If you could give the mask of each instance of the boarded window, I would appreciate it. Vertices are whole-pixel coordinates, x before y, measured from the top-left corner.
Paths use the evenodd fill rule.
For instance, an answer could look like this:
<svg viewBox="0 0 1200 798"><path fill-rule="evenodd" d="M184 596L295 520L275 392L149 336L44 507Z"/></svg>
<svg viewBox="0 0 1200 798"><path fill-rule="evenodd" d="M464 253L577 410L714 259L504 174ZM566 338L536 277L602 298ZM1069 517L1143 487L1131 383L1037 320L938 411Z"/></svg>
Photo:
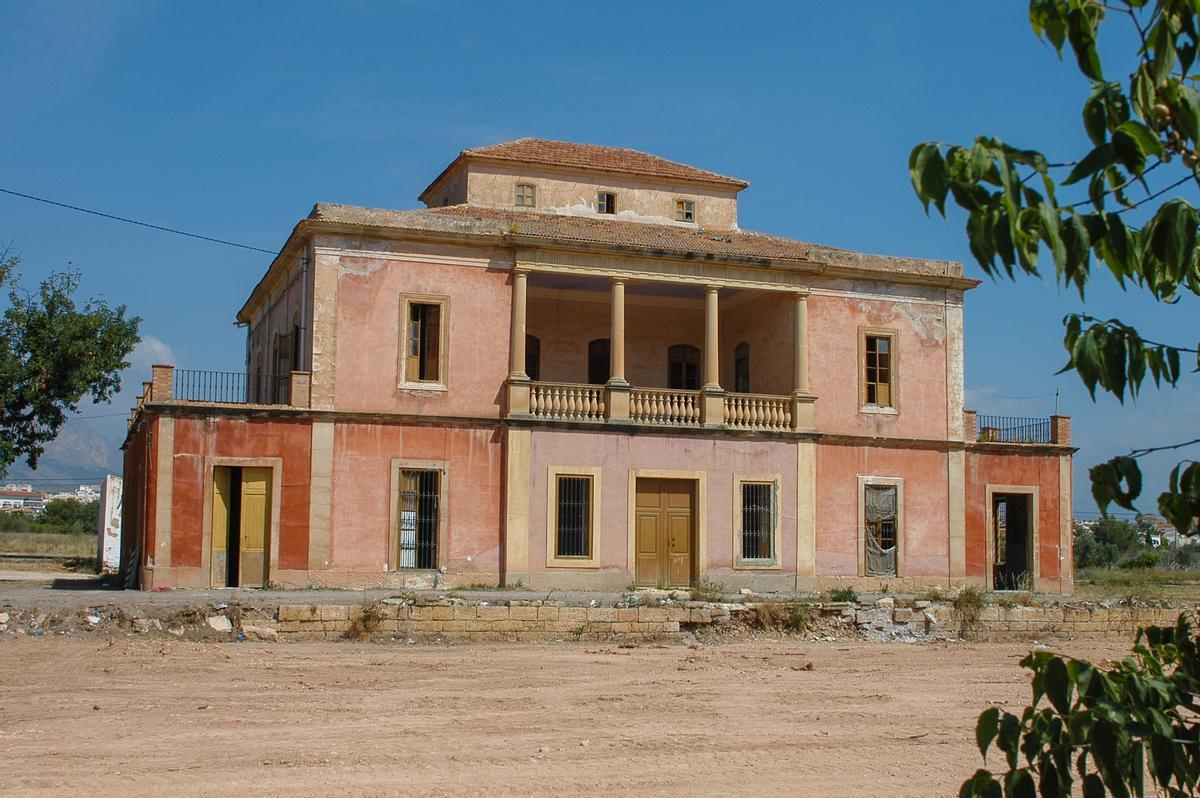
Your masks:
<svg viewBox="0 0 1200 798"><path fill-rule="evenodd" d="M601 214L616 214L616 197L614 193L608 192L599 192L597 196L597 212Z"/></svg>
<svg viewBox="0 0 1200 798"><path fill-rule="evenodd" d="M865 539L865 573L869 576L895 576L897 572L897 487L890 485L866 485L864 497Z"/></svg>
<svg viewBox="0 0 1200 798"><path fill-rule="evenodd" d="M588 343L588 359L587 363L588 373L588 383L595 385L601 385L608 381L610 374L610 339L594 339Z"/></svg>
<svg viewBox="0 0 1200 798"><path fill-rule="evenodd" d="M519 207L535 207L535 188L532 184L518 183L515 188L515 193L514 204Z"/></svg>
<svg viewBox="0 0 1200 798"><path fill-rule="evenodd" d="M440 471L427 469L411 470L406 469L400 471L399 548L397 562L400 568L434 569L438 567L437 545L439 520Z"/></svg>
<svg viewBox="0 0 1200 798"><path fill-rule="evenodd" d="M891 336L867 335L865 339L865 377L864 381L865 391L864 404L883 406L893 406L892 376L893 372L892 351L892 340Z"/></svg>
<svg viewBox="0 0 1200 798"><path fill-rule="evenodd" d="M740 393L750 393L750 359L748 343L743 341L736 346L734 361L735 368L734 381L734 391Z"/></svg>
<svg viewBox="0 0 1200 798"><path fill-rule="evenodd" d="M770 483L743 482L741 486L741 559L775 561L774 543L774 485Z"/></svg>
<svg viewBox="0 0 1200 798"><path fill-rule="evenodd" d="M414 302L409 304L408 334L406 358L406 380L412 382L437 382L441 380L440 367L441 341L441 305L432 303L418 303Z"/></svg>
<svg viewBox="0 0 1200 798"><path fill-rule="evenodd" d="M699 388L699 373L700 351L696 346L679 344L668 347L668 388L678 390L694 390Z"/></svg>
<svg viewBox="0 0 1200 798"><path fill-rule="evenodd" d="M573 557L587 558L591 556L591 543L592 531L591 526L592 478L584 476L560 476L556 480L557 484L555 556L560 558Z"/></svg>
<svg viewBox="0 0 1200 798"><path fill-rule="evenodd" d="M694 201L688 200L678 200L676 203L676 220L683 222L695 222L695 205Z"/></svg>
<svg viewBox="0 0 1200 798"><path fill-rule="evenodd" d="M540 339L527 333L525 341L525 373L530 379L535 381L540 379Z"/></svg>

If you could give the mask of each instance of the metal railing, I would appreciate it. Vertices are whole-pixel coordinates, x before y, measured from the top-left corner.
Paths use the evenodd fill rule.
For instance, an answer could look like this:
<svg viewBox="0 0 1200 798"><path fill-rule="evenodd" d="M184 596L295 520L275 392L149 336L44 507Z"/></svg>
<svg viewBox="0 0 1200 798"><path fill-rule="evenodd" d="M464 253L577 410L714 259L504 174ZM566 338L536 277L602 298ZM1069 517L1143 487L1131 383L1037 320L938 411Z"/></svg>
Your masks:
<svg viewBox="0 0 1200 798"><path fill-rule="evenodd" d="M227 372L181 369L174 369L172 397L176 400L225 404L261 404L286 405L290 403L291 375L260 375L252 378L243 372Z"/></svg>
<svg viewBox="0 0 1200 798"><path fill-rule="evenodd" d="M979 415L977 419L976 440L980 442L1023 443L1047 444L1052 442L1052 427L1050 418L1031 418Z"/></svg>

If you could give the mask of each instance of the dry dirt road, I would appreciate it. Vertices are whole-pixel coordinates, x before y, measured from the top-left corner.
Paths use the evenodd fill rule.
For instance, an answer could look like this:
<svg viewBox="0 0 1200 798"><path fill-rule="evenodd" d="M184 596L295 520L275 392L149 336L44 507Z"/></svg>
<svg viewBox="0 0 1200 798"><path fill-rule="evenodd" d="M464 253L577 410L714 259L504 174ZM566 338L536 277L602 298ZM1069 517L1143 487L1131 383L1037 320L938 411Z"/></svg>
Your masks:
<svg viewBox="0 0 1200 798"><path fill-rule="evenodd" d="M990 702L1017 708L1029 699L1028 681L1017 663L1028 647L1003 644L806 643L789 640L761 640L691 648L677 644L631 648L583 643L437 646L334 643L292 644L207 644L141 639L10 638L0 644L0 793L23 795L346 795L525 796L601 794L949 797L980 762L972 742L974 719ZM1099 660L1123 655L1127 643L1065 643L1063 653Z"/></svg>

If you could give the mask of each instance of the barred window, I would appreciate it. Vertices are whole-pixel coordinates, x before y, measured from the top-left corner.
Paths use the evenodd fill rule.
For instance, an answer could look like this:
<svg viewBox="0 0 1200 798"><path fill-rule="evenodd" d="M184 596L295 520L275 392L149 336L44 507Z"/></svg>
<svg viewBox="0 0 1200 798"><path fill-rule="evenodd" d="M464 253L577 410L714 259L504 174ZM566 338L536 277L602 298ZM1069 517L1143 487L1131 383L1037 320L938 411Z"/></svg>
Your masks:
<svg viewBox="0 0 1200 798"><path fill-rule="evenodd" d="M559 475L557 481L555 556L560 558L571 557L587 558L591 556L592 544L591 513L592 491L592 478L585 476L573 476Z"/></svg>
<svg viewBox="0 0 1200 798"><path fill-rule="evenodd" d="M400 472L399 550L397 561L400 568L434 569L438 567L437 545L439 521L440 471L427 469L413 470L405 469Z"/></svg>
<svg viewBox="0 0 1200 798"><path fill-rule="evenodd" d="M741 486L741 558L749 560L766 560L771 561L775 560L774 541L774 483L743 482Z"/></svg>

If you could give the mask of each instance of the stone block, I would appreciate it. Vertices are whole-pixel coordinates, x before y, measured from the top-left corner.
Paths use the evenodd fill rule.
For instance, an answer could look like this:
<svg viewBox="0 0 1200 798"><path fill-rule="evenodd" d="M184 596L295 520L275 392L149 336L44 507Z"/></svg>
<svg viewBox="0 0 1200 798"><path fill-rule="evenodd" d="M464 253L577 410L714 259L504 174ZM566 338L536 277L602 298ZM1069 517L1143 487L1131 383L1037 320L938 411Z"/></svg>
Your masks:
<svg viewBox="0 0 1200 798"><path fill-rule="evenodd" d="M509 617L509 607L483 606L479 606L477 609L477 616L479 620L488 621L507 621Z"/></svg>
<svg viewBox="0 0 1200 798"><path fill-rule="evenodd" d="M448 620L442 622L442 628L444 632L453 633L464 632L467 628L467 621L463 620Z"/></svg>
<svg viewBox="0 0 1200 798"><path fill-rule="evenodd" d="M559 620L563 622L569 622L581 625L587 621L587 608L577 607L564 607L560 609Z"/></svg>
<svg viewBox="0 0 1200 798"><path fill-rule="evenodd" d="M638 619L638 608L617 608L617 622L636 622Z"/></svg>
<svg viewBox="0 0 1200 798"><path fill-rule="evenodd" d="M282 633L297 633L300 631L301 625L300 621L290 620L288 621L281 621L279 624L279 631Z"/></svg>
<svg viewBox="0 0 1200 798"><path fill-rule="evenodd" d="M900 623L907 624L911 622L913 618L913 610L909 608L895 608L892 613L892 621L895 623Z"/></svg>
<svg viewBox="0 0 1200 798"><path fill-rule="evenodd" d="M638 617L639 622L646 623L662 623L668 620L666 608L657 608L643 607L639 608Z"/></svg>
<svg viewBox="0 0 1200 798"><path fill-rule="evenodd" d="M878 609L890 612L894 609L895 603L894 597L882 597L875 602L875 605Z"/></svg>
<svg viewBox="0 0 1200 798"><path fill-rule="evenodd" d="M542 606L537 608L537 619L543 621L558 621L560 611L558 607L548 606Z"/></svg>
<svg viewBox="0 0 1200 798"><path fill-rule="evenodd" d="M452 607L452 616L454 620L473 620L477 618L477 607L472 605L466 606L461 605Z"/></svg>
<svg viewBox="0 0 1200 798"><path fill-rule="evenodd" d="M615 634L626 634L632 631L632 624L629 622L616 622L609 625L610 631Z"/></svg>
<svg viewBox="0 0 1200 798"><path fill-rule="evenodd" d="M328 605L324 605L319 608L319 616L322 621L345 620L349 619L349 608L345 606Z"/></svg>
<svg viewBox="0 0 1200 798"><path fill-rule="evenodd" d="M617 608L589 608L587 611L587 617L589 622L596 622L611 623L617 621Z"/></svg>
<svg viewBox="0 0 1200 798"><path fill-rule="evenodd" d="M670 606L666 608L668 621L679 623L680 622L688 622L690 615L690 609L680 606Z"/></svg>
<svg viewBox="0 0 1200 798"><path fill-rule="evenodd" d="M710 608L691 608L689 611L689 622L696 624L708 624L712 622L712 614Z"/></svg>
<svg viewBox="0 0 1200 798"><path fill-rule="evenodd" d="M533 606L513 606L509 608L508 619L514 621L529 621L538 619L538 608Z"/></svg>

